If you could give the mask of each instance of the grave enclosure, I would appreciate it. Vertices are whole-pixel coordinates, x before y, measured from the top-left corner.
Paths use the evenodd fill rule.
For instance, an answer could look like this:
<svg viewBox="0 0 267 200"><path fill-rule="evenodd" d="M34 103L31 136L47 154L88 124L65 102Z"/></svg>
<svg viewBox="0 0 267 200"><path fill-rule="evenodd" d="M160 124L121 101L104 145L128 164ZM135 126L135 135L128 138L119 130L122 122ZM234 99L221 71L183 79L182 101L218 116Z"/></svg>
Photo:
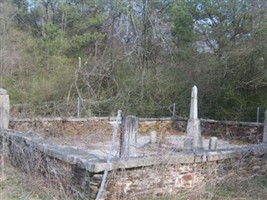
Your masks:
<svg viewBox="0 0 267 200"><path fill-rule="evenodd" d="M1 151L2 155L10 160L12 164L29 173L41 174L48 182L64 189L68 195L85 199L140 199L145 197L150 198L161 195L174 195L211 182L233 171L243 176L248 176L254 173L267 176L267 119L265 124L259 123L226 122L198 119L197 112L197 87L192 87L190 115L189 120L169 118L153 119L143 119L132 116L127 116L123 118L91 118L83 119L63 118L23 119L9 119L9 104L8 95L5 90L0 89L0 127ZM99 149L92 150L49 143L44 138L34 137L36 132L59 134L67 137L72 134L79 134L83 133L92 134L99 129L103 129L110 137L110 141L115 140L107 144L101 143ZM241 141L244 146L231 145L227 146L219 145L222 140ZM101 183L106 187L101 192ZM106 173L108 178L103 182ZM103 150L106 144L108 150ZM113 149L109 148L113 143Z"/></svg>

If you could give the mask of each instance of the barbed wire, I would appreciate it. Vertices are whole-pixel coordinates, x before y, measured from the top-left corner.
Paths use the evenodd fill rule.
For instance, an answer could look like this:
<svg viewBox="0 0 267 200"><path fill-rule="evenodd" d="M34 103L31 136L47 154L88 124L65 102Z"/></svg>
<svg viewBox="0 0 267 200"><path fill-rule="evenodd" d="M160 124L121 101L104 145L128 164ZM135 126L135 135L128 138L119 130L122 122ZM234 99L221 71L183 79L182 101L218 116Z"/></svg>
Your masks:
<svg viewBox="0 0 267 200"><path fill-rule="evenodd" d="M23 118L46 117L101 117L114 116L117 109L123 108L126 110L119 102L117 99L113 98L95 101L91 99L83 99L75 98L77 99L64 100L41 102L31 103L11 104L10 117L13 118ZM149 112L144 111L146 115L140 115L140 117L170 117L187 118L188 113L179 110L179 103L174 103L170 105L162 105L159 103L157 103L149 106L146 110ZM266 108L257 106L254 110L248 109L244 109L236 111L233 110L237 118L235 119L226 119L235 121L240 115L248 117L242 121L259 122L264 122L264 115ZM210 116L203 116L200 109L199 116L201 118L210 118ZM139 114L126 111L125 110L125 114ZM150 112L149 107L153 110Z"/></svg>
<svg viewBox="0 0 267 200"><path fill-rule="evenodd" d="M61 117L78 117L105 116L109 116L114 115L116 108L112 105L117 100L111 98L109 99L94 101L90 99L82 99L76 98L78 99L64 100L52 101L31 103L11 104L10 116L14 118L21 118L44 117L52 117L56 116ZM167 116L171 116L176 117L175 109L173 109L174 103L170 106L155 104L157 105L153 105L155 110L156 110L163 115ZM153 117L151 113L148 117Z"/></svg>

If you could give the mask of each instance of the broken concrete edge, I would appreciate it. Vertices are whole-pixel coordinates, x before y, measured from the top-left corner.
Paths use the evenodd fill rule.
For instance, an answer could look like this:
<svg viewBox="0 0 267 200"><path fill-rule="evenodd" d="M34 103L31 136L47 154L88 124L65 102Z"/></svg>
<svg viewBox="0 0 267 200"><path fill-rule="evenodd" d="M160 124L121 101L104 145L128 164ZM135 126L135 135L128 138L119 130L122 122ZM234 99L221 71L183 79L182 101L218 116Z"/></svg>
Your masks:
<svg viewBox="0 0 267 200"><path fill-rule="evenodd" d="M1 129L0 132L0 137L6 140L10 140L14 141L18 143L18 146L21 143L25 144L31 148L34 148L47 155L67 163L71 165L75 165L92 173L100 173L107 169L110 171L118 169L125 169L162 165L186 164L217 161L226 159L247 157L251 153L257 154L255 153L267 152L267 144L261 144L251 145L241 148L237 148L214 150L205 150L191 151L189 150L181 152L172 152L168 154L159 156L134 157L126 160L121 160L117 158L113 159L110 164L106 164L105 160L96 158L95 156L85 151L75 147L57 145L45 143L45 141L39 138L35 138L31 137L19 132L15 132L11 130Z"/></svg>
<svg viewBox="0 0 267 200"><path fill-rule="evenodd" d="M236 148L228 149L213 151L202 151L196 152L190 151L178 153L173 153L168 155L160 156L135 157L124 160L120 160L117 158L113 159L111 163L107 164L105 160L96 159L92 160L87 158L86 155L80 155L77 152L76 155L70 154L66 155L63 148L62 151L55 151L55 149L46 150L45 153L71 164L77 164L81 168L85 169L90 172L95 173L100 173L106 170L110 171L120 169L126 169L135 168L165 164L169 165L178 164L185 164L216 161L234 158L241 157L249 152L263 150L267 152L267 145L260 145L252 145L247 147L241 148ZM81 151L78 148L77 151Z"/></svg>

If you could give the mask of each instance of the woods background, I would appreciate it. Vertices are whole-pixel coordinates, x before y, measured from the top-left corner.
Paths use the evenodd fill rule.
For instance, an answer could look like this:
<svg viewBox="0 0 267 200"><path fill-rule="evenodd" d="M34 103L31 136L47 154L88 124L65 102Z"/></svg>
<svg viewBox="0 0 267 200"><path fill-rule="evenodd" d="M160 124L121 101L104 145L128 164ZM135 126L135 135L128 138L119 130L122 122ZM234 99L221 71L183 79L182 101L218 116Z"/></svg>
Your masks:
<svg viewBox="0 0 267 200"><path fill-rule="evenodd" d="M8 90L12 104L26 104L37 113L45 110L48 115L50 105L41 108L42 102L71 102L80 97L84 116L97 115L108 115L122 109L124 113L153 117L169 115L169 106L176 102L176 114L180 116L188 116L190 99L191 87L197 84L199 91L199 117L206 118L249 121L255 121L257 106L261 110L260 115L262 121L264 111L267 107L267 0L129 0L0 0L0 86Z"/></svg>

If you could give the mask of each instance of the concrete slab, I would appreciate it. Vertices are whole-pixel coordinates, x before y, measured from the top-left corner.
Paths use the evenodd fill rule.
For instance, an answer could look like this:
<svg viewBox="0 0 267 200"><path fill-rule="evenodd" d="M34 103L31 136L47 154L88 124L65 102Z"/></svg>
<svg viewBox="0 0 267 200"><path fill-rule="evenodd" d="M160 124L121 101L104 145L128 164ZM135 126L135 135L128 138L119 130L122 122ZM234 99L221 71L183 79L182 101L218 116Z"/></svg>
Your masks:
<svg viewBox="0 0 267 200"><path fill-rule="evenodd" d="M204 149L198 150L186 150L180 149L186 136L167 136L161 142L151 146L149 136L138 137L137 144L137 156L124 159L119 159L119 143L117 140L112 151L112 159L110 163L106 163L109 154L111 142L101 142L94 144L91 149L80 149L79 147L67 146L50 143L39 137L34 137L10 130L0 130L0 137L4 138L8 141L12 140L17 145L26 145L31 148L35 148L40 151L50 156L68 163L86 169L90 172L94 172L96 173L104 171L106 169L110 170L127 168L131 168L156 165L161 164L182 164L200 162L207 162L219 160L247 154L253 152L267 151L267 144L247 145L233 145L226 141L218 140L218 146L216 150L208 150L209 139L204 139Z"/></svg>

